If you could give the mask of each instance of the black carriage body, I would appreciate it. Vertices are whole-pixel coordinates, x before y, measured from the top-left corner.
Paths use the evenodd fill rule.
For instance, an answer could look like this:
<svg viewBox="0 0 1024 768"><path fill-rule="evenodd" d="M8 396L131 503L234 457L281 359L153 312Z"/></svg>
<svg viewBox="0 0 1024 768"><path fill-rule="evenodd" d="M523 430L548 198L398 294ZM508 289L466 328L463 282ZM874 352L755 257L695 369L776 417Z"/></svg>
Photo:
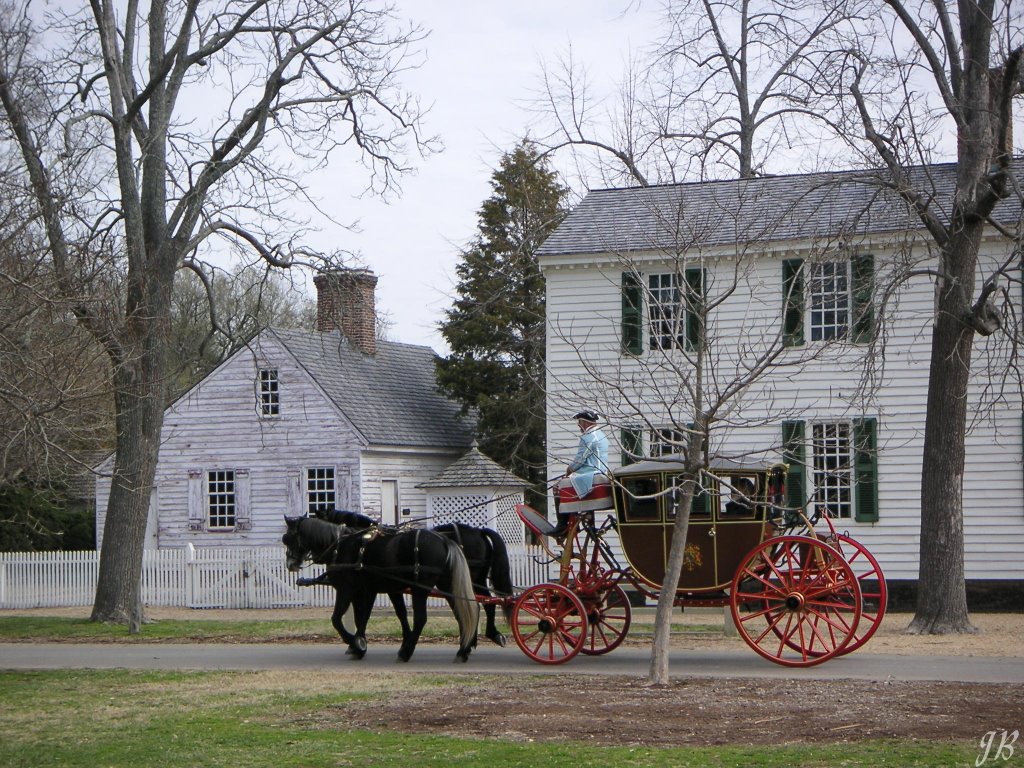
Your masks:
<svg viewBox="0 0 1024 768"><path fill-rule="evenodd" d="M686 555L678 589L680 597L691 595L696 598L724 595L744 557L774 532L769 509L778 504L785 466L747 465L729 461L718 461L710 472L702 472L700 489L693 501L687 535ZM656 593L662 588L672 541L677 508L682 499L681 484L681 460L675 456L632 464L614 472L614 497L618 531L623 553L636 580ZM752 484L751 490L741 494L746 479Z"/></svg>

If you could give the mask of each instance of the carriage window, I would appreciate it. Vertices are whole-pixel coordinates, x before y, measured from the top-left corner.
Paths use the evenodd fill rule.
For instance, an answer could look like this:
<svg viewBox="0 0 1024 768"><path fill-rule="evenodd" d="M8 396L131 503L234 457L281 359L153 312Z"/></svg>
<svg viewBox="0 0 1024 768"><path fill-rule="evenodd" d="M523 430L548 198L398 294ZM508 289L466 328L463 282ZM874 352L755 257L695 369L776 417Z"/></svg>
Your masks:
<svg viewBox="0 0 1024 768"><path fill-rule="evenodd" d="M334 467L307 468L307 510L310 515L315 514L318 509L332 510L336 508L336 498L335 471Z"/></svg>
<svg viewBox="0 0 1024 768"><path fill-rule="evenodd" d="M259 415L264 416L278 416L280 412L280 396L278 373L277 369L260 369L258 373L259 393Z"/></svg>
<svg viewBox="0 0 1024 768"><path fill-rule="evenodd" d="M754 501L757 496L757 484L755 476L738 476L726 477L721 484L721 506L718 514L725 520L734 520L751 519L755 517L756 506Z"/></svg>
<svg viewBox="0 0 1024 768"><path fill-rule="evenodd" d="M713 497L709 490L703 487L698 489L691 503L690 520L710 519L711 515L711 500ZM671 497L669 497L667 509L667 518L674 521L676 513ZM678 488L679 497L681 500L683 481L680 475L672 479L672 483L674 487Z"/></svg>
<svg viewBox="0 0 1024 768"><path fill-rule="evenodd" d="M656 477L628 477L622 480L623 492L622 497L625 522L654 521L661 520L658 506L660 486Z"/></svg>
<svg viewBox="0 0 1024 768"><path fill-rule="evenodd" d="M236 509L235 474L233 470L208 471L207 481L209 529L234 529L236 522Z"/></svg>
<svg viewBox="0 0 1024 768"><path fill-rule="evenodd" d="M819 423L812 426L813 444L813 460L814 504L818 514L827 514L834 518L852 518L852 467L850 425L846 423Z"/></svg>

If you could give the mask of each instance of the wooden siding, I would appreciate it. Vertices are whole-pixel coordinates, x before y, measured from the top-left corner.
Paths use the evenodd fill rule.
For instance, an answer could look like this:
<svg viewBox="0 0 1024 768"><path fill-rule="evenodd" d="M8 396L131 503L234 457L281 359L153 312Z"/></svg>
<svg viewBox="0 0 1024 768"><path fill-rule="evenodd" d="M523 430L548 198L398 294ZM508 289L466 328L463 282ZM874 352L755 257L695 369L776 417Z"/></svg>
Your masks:
<svg viewBox="0 0 1024 768"><path fill-rule="evenodd" d="M879 522L871 524L842 520L840 526L871 549L889 578L917 578L920 517L920 474L934 285L925 277L904 285L895 298L895 315L887 319L884 361L875 374L881 387L867 403L857 402L866 347L850 345L831 349L819 359L773 371L735 401L725 424L718 424L711 439L716 450L774 461L780 458L781 421L789 417L813 421L875 416L879 419ZM551 475L561 472L578 439L570 414L581 406L604 407L595 379L604 378L625 386L626 391L649 408L654 421L667 393L678 395L671 370L652 371L619 350L621 264L600 253L591 257L550 257L543 261L547 284L548 440ZM971 392L971 413L979 413L967 438L967 469L964 481L966 577L978 579L1024 578L1024 566L1018 554L1024 546L1024 473L1022 469L1022 411L1019 393L1011 386L998 389L1000 401L991 406L995 390L987 386L986 362L992 358L999 376L999 336L975 339L975 385ZM781 260L790 255L778 253L745 260L736 290L711 316L714 380L721 385L731 377L740 361L772 340L780 328L782 300ZM733 277L736 260L707 258L710 297ZM884 284L889 252L877 243L863 250L875 254L879 284ZM607 427L612 465L619 462L618 426ZM690 421L684 399L673 406L677 423ZM646 273L672 269L653 258L640 266ZM989 266L1005 254L988 250L982 256ZM793 360L814 346L788 351L783 359ZM663 353L644 353L639 359L653 360Z"/></svg>
<svg viewBox="0 0 1024 768"><path fill-rule="evenodd" d="M337 478L359 478L360 440L348 423L290 357L271 340L265 340L252 349L238 353L180 399L165 414L156 479L159 500L157 541L160 548L179 548L191 543L197 546L277 546L284 531L283 515L301 513L301 496L287 487L309 467L335 466ZM250 530L217 532L189 531L188 471L215 469L249 470ZM256 372L258 367L277 368L280 382L280 416L262 419L256 412ZM104 477L97 485L97 541L101 544L110 480ZM353 483L348 501L354 510L360 507L358 483Z"/></svg>
<svg viewBox="0 0 1024 768"><path fill-rule="evenodd" d="M398 487L399 522L414 521L428 522L426 490L415 486L435 478L454 461L458 458L458 454L442 454L396 449L372 449L363 454L361 481L363 496L363 513L377 519L381 518L381 482L388 480L397 481Z"/></svg>

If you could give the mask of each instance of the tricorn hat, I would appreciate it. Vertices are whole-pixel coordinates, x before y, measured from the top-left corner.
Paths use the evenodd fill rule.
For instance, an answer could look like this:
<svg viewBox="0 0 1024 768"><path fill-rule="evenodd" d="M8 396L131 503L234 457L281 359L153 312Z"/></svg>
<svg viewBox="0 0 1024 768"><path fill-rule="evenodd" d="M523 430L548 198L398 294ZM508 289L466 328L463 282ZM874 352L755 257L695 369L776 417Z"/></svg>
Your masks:
<svg viewBox="0 0 1024 768"><path fill-rule="evenodd" d="M596 423L599 421L599 416L593 411L585 409L577 412L573 417L576 420L585 420L589 422Z"/></svg>

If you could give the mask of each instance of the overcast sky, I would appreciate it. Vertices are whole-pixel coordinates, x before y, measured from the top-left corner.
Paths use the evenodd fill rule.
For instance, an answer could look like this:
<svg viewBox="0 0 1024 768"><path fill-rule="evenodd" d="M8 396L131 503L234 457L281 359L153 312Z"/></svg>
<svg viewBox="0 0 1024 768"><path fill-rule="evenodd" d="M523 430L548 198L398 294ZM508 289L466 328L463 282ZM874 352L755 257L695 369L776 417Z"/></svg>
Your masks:
<svg viewBox="0 0 1024 768"><path fill-rule="evenodd" d="M431 346L440 353L447 352L436 326L451 301L459 252L475 235L477 210L490 192L490 177L501 156L523 136L532 117L525 105L538 88L541 59L556 60L567 53L571 43L574 59L587 67L593 80L611 87L624 70L631 53L650 42L654 10L621 15L629 0L518 0L509 3L486 0L397 0L397 11L431 32L425 43L426 62L402 80L431 109L425 121L427 133L439 135L446 149L420 163L417 174L402 180L402 196L387 203L332 192L324 207L343 222L359 218L360 232L342 234L338 247L357 252L378 276L377 304L393 323L388 336L395 341ZM330 169L329 176L343 175L346 169Z"/></svg>

